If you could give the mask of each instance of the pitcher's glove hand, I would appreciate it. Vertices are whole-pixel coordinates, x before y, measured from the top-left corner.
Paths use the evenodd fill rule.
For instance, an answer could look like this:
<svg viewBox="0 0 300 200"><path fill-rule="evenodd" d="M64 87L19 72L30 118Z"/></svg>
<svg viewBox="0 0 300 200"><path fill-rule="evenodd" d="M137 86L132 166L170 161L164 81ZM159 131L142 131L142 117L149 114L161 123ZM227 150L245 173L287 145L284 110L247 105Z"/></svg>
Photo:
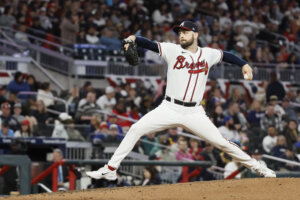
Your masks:
<svg viewBox="0 0 300 200"><path fill-rule="evenodd" d="M138 57L137 46L136 42L135 42L131 40L125 39L123 40L122 41L122 49L124 53L126 59L129 64L133 66L136 66L138 63L139 58Z"/></svg>

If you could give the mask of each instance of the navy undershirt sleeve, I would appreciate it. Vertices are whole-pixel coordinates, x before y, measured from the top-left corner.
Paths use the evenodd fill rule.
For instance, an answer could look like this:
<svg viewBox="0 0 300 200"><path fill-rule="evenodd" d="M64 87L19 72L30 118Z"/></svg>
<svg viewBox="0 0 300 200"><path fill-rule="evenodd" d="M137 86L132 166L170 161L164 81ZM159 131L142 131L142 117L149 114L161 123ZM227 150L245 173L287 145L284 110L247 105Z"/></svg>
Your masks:
<svg viewBox="0 0 300 200"><path fill-rule="evenodd" d="M136 37L136 42L138 46L149 50L153 51L157 53L159 53L159 48L157 43L150 40L146 38L139 36Z"/></svg>
<svg viewBox="0 0 300 200"><path fill-rule="evenodd" d="M223 51L223 61L226 62L233 64L235 64L241 67L245 65L246 64L248 63L244 60L236 56L229 52L225 51Z"/></svg>

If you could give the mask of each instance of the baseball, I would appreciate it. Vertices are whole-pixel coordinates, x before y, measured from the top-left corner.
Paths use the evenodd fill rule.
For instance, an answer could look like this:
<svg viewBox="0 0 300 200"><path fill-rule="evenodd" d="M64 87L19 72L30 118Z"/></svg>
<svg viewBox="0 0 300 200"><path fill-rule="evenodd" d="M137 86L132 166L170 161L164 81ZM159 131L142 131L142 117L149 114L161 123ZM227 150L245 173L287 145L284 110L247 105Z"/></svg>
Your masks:
<svg viewBox="0 0 300 200"><path fill-rule="evenodd" d="M246 74L244 74L244 79L249 79L249 76Z"/></svg>

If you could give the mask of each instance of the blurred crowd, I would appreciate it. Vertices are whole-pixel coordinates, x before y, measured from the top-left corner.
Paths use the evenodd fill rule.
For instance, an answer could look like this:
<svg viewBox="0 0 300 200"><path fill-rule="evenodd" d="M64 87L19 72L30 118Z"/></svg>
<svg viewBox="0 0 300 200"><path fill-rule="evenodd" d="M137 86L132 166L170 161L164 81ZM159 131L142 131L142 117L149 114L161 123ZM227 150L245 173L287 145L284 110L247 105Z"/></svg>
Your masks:
<svg viewBox="0 0 300 200"><path fill-rule="evenodd" d="M14 79L8 85L1 88L0 102L1 108L1 125L0 136L17 138L24 137L43 137L64 138L70 141L90 141L94 148L91 158L104 158L103 148L107 146L118 146L131 125L148 112L159 105L164 98L166 85L166 80L162 80L157 89L142 81L131 83L118 82L113 86L107 86L104 90L96 87L89 80L81 87L73 87L68 91L64 91L60 94L55 94L49 83L36 81L35 77L17 72ZM206 90L202 104L211 120L218 128L221 134L227 139L240 146L243 150L260 159L263 153L294 161L299 161L300 147L299 123L300 111L300 91L291 90L285 90L281 82L277 80L276 73L271 73L270 80L263 80L253 99L249 99L242 87L233 86L227 99L215 79L210 79L210 87ZM239 167L231 158L208 143L182 135L191 133L180 128L174 127L164 131L144 136L135 146L133 151L149 156L149 159L155 159L168 161L177 160L201 160L213 162L213 166L225 167L227 173ZM184 168L181 175L177 180L182 182L193 180L210 180L215 178L212 172L217 170L213 168ZM269 167L278 170L299 170L298 166L276 162L268 162ZM69 105L69 112L67 113L63 104L57 101L54 97L58 97L67 101ZM23 91L36 92L36 95L22 94ZM51 112L51 110L61 111L60 115Z"/></svg>
<svg viewBox="0 0 300 200"><path fill-rule="evenodd" d="M236 0L232 1L220 0L211 1L207 0L176 0L172 1L164 0L155 0L151 1L137 0L18 0L10 1L6 0L0 2L0 25L14 28L19 31L15 37L26 42L34 42L34 38L29 38L25 33L48 40L71 46L76 43L102 44L109 50L119 50L121 45L120 40L131 34L140 35L156 41L176 42L176 36L172 30L172 25L180 23L184 20L193 20L199 25L199 45L211 47L229 51L243 58L249 62L264 63L282 63L283 68L290 64L299 64L299 57L294 50L294 45L299 45L300 31L300 11L299 2L295 0L284 0L280 1L266 0L256 0L252 1L246 0ZM53 35L61 38L60 42Z"/></svg>

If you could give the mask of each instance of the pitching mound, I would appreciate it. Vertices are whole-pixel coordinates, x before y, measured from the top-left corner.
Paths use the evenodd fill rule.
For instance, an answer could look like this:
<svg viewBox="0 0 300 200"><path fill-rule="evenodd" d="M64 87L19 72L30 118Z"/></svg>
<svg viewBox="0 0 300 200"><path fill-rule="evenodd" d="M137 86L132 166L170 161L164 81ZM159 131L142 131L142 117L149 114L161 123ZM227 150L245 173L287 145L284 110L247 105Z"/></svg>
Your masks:
<svg viewBox="0 0 300 200"><path fill-rule="evenodd" d="M283 178L271 179L257 178L255 179L229 180L202 182L184 183L180 184L137 187L109 188L87 190L83 191L63 192L48 194L27 195L15 197L5 198L3 199L26 200L99 200L130 199L128 200L137 199L181 199L198 199L211 199L215 200L218 199L222 200L226 199L235 200L260 200L260 199L264 200L269 199L274 200L291 199L295 200L300 198L300 192L299 188L300 184L300 178Z"/></svg>

